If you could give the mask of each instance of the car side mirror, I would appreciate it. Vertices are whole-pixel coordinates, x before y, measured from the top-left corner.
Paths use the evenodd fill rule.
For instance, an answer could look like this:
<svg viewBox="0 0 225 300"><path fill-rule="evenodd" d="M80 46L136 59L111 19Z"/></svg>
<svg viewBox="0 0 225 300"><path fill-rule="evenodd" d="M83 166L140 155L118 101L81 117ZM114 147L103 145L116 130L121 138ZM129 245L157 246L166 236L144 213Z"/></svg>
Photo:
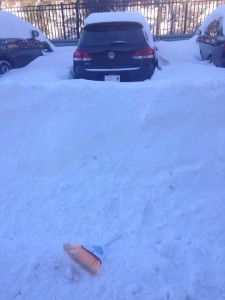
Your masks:
<svg viewBox="0 0 225 300"><path fill-rule="evenodd" d="M196 29L194 32L194 35L201 35L202 31L200 29Z"/></svg>
<svg viewBox="0 0 225 300"><path fill-rule="evenodd" d="M32 30L31 33L33 38L35 38L39 36L39 32L36 30Z"/></svg>

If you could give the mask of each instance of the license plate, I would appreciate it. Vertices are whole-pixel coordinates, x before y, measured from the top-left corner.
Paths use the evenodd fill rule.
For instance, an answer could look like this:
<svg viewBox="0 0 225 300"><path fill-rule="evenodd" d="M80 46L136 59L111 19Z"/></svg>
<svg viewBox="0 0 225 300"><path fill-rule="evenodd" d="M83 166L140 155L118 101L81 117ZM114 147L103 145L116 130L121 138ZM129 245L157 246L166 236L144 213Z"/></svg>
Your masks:
<svg viewBox="0 0 225 300"><path fill-rule="evenodd" d="M105 75L104 78L105 81L114 81L119 82L120 80L120 75Z"/></svg>

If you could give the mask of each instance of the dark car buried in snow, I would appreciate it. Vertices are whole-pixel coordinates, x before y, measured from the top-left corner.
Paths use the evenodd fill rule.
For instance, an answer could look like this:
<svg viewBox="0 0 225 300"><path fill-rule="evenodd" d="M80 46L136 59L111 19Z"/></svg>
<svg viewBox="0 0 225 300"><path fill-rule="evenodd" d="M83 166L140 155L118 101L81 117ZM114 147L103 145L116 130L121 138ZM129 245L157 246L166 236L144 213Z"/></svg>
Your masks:
<svg viewBox="0 0 225 300"><path fill-rule="evenodd" d="M197 41L199 45L200 51L201 56L202 60L208 60L213 63L218 67L225 67L225 5L221 5L210 14L207 17L199 28L195 32L196 35L198 35Z"/></svg>
<svg viewBox="0 0 225 300"><path fill-rule="evenodd" d="M23 20L8 12L0 11L0 74L3 74L12 69L16 68L20 68L25 66L35 59L43 54L43 52L51 52L54 47L44 36L38 29L31 24Z"/></svg>
<svg viewBox="0 0 225 300"><path fill-rule="evenodd" d="M107 81L119 81L123 82L134 81L142 81L151 78L157 65L157 61L155 55L155 49L152 35L151 35L149 26L142 14L135 12L113 12L109 13L94 13L87 17L84 23L84 28L79 42L73 58L74 63L73 68L74 78L78 79L81 78L92 80Z"/></svg>

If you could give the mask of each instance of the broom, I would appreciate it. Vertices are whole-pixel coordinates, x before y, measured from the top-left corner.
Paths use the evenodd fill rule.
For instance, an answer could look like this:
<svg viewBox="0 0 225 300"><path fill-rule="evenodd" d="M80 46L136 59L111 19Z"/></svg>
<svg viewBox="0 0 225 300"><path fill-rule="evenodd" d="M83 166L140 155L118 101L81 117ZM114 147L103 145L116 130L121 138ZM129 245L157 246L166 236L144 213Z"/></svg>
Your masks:
<svg viewBox="0 0 225 300"><path fill-rule="evenodd" d="M84 245L68 244L64 244L63 247L66 253L76 262L80 265L86 270L93 275L96 274L99 269L101 265L104 254L105 248L107 247L122 237L122 235L118 235L110 241L102 247L103 246Z"/></svg>

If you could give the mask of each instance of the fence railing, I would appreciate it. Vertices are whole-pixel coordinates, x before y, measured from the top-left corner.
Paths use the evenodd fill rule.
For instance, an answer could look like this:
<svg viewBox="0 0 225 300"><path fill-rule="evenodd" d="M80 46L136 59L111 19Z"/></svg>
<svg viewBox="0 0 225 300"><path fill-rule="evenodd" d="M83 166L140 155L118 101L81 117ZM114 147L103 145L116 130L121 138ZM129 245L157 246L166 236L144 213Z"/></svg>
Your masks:
<svg viewBox="0 0 225 300"><path fill-rule="evenodd" d="M195 0L117 0L101 0L94 2L90 0L82 1L77 0L77 2L65 4L63 3L58 4L30 6L9 8L4 9L28 21L43 31L49 39L79 39L84 19L91 13L95 12L112 11L137 11L141 12L152 26L152 30L155 35L185 34L190 34L197 28L207 15L213 11L218 5L225 3L225 0L215 0L209 1L205 0L201 1Z"/></svg>

